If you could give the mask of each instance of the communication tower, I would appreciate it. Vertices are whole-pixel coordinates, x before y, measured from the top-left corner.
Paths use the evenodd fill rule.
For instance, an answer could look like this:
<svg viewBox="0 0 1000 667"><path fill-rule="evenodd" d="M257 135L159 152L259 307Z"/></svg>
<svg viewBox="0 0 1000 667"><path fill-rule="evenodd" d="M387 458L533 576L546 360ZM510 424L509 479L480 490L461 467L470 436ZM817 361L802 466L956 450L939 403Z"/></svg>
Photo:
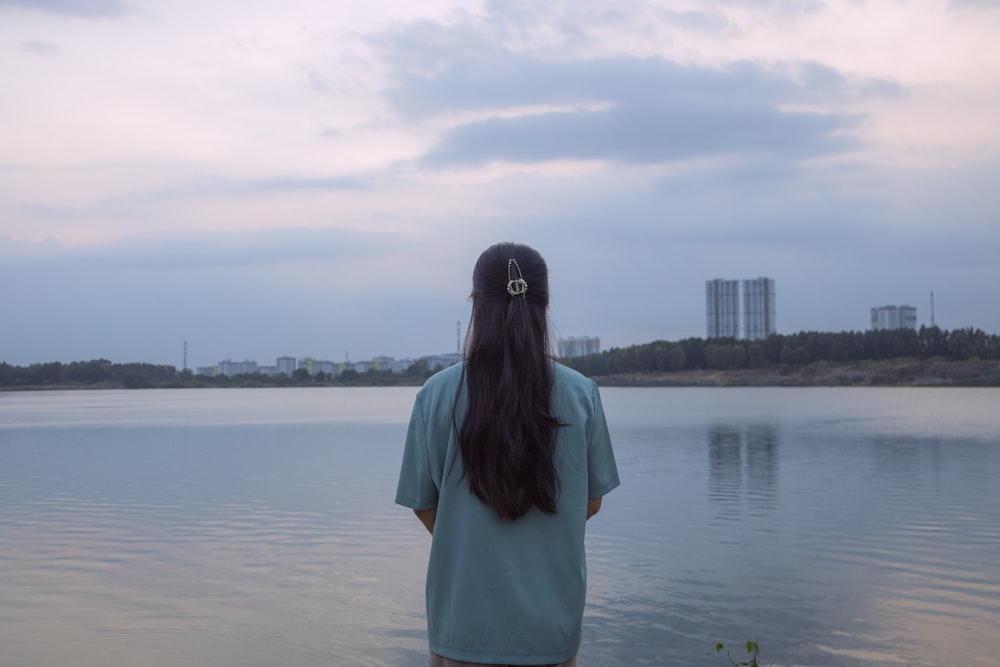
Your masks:
<svg viewBox="0 0 1000 667"><path fill-rule="evenodd" d="M934 293L932 290L930 293L930 315L931 327L935 327L934 301Z"/></svg>

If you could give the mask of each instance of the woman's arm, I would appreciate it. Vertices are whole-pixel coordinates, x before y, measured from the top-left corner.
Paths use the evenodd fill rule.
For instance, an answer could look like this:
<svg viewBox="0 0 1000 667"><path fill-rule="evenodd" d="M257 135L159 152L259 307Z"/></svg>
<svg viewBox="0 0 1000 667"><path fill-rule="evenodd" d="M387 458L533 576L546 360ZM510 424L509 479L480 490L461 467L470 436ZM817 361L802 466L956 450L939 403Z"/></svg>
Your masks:
<svg viewBox="0 0 1000 667"><path fill-rule="evenodd" d="M589 499L588 498L587 511L587 518L588 520L592 517L599 512L602 504L602 497L598 497Z"/></svg>
<svg viewBox="0 0 1000 667"><path fill-rule="evenodd" d="M426 528L432 535L436 516L436 509L429 509L423 510L419 509L415 509L414 512L417 517Z"/></svg>

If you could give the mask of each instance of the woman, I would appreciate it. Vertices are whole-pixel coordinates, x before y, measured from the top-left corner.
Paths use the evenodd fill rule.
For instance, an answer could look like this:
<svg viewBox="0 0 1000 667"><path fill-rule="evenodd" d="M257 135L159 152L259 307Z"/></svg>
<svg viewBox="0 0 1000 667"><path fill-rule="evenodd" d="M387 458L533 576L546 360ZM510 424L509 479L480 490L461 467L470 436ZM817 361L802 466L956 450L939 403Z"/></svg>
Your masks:
<svg viewBox="0 0 1000 667"><path fill-rule="evenodd" d="M432 536L426 588L431 667L458 665L574 665L580 639L586 584L584 544L585 522L600 509L602 496L620 484L597 386L591 380L549 359L547 267L541 256L528 246L506 243L492 246L481 255L473 272L472 313L463 362L431 377L417 394L407 437L395 502L413 509Z"/></svg>

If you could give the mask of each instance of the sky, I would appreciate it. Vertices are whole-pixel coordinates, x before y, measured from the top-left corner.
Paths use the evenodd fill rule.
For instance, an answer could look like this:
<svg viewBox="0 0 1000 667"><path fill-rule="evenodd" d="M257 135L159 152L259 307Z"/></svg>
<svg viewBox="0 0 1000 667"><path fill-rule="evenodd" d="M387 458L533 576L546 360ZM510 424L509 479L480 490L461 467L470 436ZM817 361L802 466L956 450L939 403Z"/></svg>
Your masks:
<svg viewBox="0 0 1000 667"><path fill-rule="evenodd" d="M873 305L915 305L919 322L938 327L1000 329L1000 0L337 0L0 0L0 361L15 364L96 359L182 365L185 340L190 368L229 359L272 364L277 356L362 360L381 355L404 358L455 351L468 322L472 266L486 246L510 240L535 246L549 264L553 336L600 336L603 348L705 335L705 280L770 277L776 281L777 332L866 330Z"/></svg>

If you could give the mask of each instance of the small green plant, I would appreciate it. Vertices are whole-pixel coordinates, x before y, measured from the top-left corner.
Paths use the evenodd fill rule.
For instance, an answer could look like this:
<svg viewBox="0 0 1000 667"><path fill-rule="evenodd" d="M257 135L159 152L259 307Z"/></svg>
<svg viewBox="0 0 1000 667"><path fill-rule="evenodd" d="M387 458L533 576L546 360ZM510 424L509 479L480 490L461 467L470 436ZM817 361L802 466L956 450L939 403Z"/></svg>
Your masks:
<svg viewBox="0 0 1000 667"><path fill-rule="evenodd" d="M759 643L755 640L747 640L745 644L745 648L749 658L746 660L738 662L732 658L731 653L727 651L726 656L734 667L760 667L758 661L759 651ZM716 653L722 653L725 649L724 643L717 643L715 647Z"/></svg>

